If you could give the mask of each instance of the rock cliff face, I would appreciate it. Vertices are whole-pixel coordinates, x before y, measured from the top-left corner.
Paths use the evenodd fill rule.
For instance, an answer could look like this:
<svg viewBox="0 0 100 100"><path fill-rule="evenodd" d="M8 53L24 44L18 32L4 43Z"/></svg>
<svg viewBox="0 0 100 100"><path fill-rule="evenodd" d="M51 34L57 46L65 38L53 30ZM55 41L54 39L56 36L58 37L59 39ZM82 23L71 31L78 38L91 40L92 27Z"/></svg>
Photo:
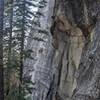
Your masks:
<svg viewBox="0 0 100 100"><path fill-rule="evenodd" d="M100 50L99 40L100 42L100 29L97 27L100 27L100 22L99 20L96 24L94 31L94 37L92 42L90 42L90 44L85 48L83 52L86 54L83 54L80 62L80 66L78 72L79 72L79 76L77 78L77 87L74 94L73 95L73 100L99 100L100 98L100 81L99 83L100 77L99 79L100 73L100 69L99 65L100 61L99 62L100 57L99 56L100 52L99 48Z"/></svg>
<svg viewBox="0 0 100 100"><path fill-rule="evenodd" d="M83 46L84 48L84 43L85 39L83 33L82 35L82 30L78 27L74 21L72 14L72 10L69 6L69 1L64 2L60 1L59 1L57 2L56 2L55 6L57 6L57 9L55 11L55 15L54 13L55 18L58 17L58 19L54 19L55 23L56 23L55 28L53 32L53 37L54 41L53 42L55 50L55 53L53 63L54 68L56 68L55 73L55 82L54 87L56 87L55 89L55 93L52 94L55 94L55 99L53 100L69 100L72 95L73 91L75 88L77 84L76 83L76 77L75 79L77 69L78 69L82 52ZM68 12L68 17L67 15ZM64 30L66 31L63 31Z"/></svg>
<svg viewBox="0 0 100 100"><path fill-rule="evenodd" d="M34 20L38 25L33 25L32 30L29 36L26 48L26 51L32 51L31 54L31 58L33 59L28 58L24 60L24 66L23 77L25 81L32 81L33 84L30 84L30 86L28 86L32 88L32 94L30 94L32 100L46 100L49 90L51 82L52 84L53 78L53 70L52 61L54 53L54 49L52 45L52 37L49 30L51 20L49 15L53 13L53 7L52 7L54 4L52 0L47 0L47 3L45 7L38 10L44 15L39 18L35 18ZM49 9L50 8L52 9Z"/></svg>
<svg viewBox="0 0 100 100"><path fill-rule="evenodd" d="M100 84L96 81L99 81L97 76L100 76L96 74L99 73L97 72L95 73L96 75L92 74L96 68L97 62L89 60L92 59L87 56L93 56L93 59L97 59L96 56L95 52L97 53L97 48L99 48L98 44L95 43L99 43L99 41L94 34L98 34L98 38L99 36L99 28L98 30L99 24L99 19L100 5L100 1L86 0L72 0L74 1L68 0L57 0L55 4L55 11L54 15L55 17L54 21L56 22L55 28L53 32L54 40L54 47L56 47L56 51L54 60L56 63L55 62L55 67L58 67L56 72L54 72L59 74L57 75L56 73L56 80L55 80L57 83L56 92L56 100L68 100L72 98L74 100L98 100L95 98L99 98L99 86ZM93 55L87 52L92 52L90 51L95 51L94 54L95 55ZM99 70L99 66L97 66L98 71ZM58 77L58 81L57 82L57 77ZM58 20L56 19L57 17L58 19ZM62 30L66 29L65 30L65 31ZM93 87L97 86L96 87L96 88ZM65 17L66 15L66 19ZM98 21L98 25L97 23ZM59 63L60 61L60 65ZM77 78L77 82L76 80ZM97 88L98 86L98 90ZM73 97L72 95L73 93Z"/></svg>
<svg viewBox="0 0 100 100"><path fill-rule="evenodd" d="M34 85L32 90L32 94L31 96L32 100L71 100L69 99L78 100L98 100L100 91L99 89L100 85L99 80L99 69L100 71L99 64L99 52L99 44L100 38L99 40L100 34L99 25L100 25L99 21L100 1L98 0L47 0L47 6L39 10L45 15L35 20L39 22L40 22L40 26L38 30L34 30L34 32L32 31L30 35L31 39L28 40L27 50L30 49L33 51L31 56L35 59L26 59L24 65L25 65L24 70L24 78L29 79L29 77L33 83L34 81ZM33 28L35 27L34 25Z"/></svg>

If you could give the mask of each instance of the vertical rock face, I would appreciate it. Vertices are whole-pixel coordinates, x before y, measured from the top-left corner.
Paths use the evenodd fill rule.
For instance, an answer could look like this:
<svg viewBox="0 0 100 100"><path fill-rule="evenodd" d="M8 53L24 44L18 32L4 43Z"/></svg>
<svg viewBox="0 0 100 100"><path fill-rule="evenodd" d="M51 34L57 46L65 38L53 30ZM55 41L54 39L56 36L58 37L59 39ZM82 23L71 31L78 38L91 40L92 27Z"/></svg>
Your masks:
<svg viewBox="0 0 100 100"><path fill-rule="evenodd" d="M92 44L96 41L93 40L93 34L97 32L95 32L95 27L97 20L99 16L100 6L100 1L86 0L56 0L55 5L54 13L53 30L52 32L54 41L53 40L53 45L55 48L55 53L53 63L53 65L55 69L55 80L54 85L55 89L53 95L54 93L54 97L53 100L70 100L73 93L73 100L92 100L92 99L95 100L93 96L89 96L88 94L92 94L89 92L95 88L90 89L90 85L88 90L87 91L88 86L86 87L87 83L88 84L89 76L92 77L93 75L91 74L93 70L92 68L87 68L89 63L89 58L86 58L87 51L89 50L90 44ZM83 95L88 95L87 99L85 99L85 96ZM94 83L93 82L89 84L89 85L93 83L93 84L96 83L96 81L94 81ZM86 74L88 78L85 81L86 76L85 76ZM83 76L85 77L81 77L81 74L85 75ZM86 70L87 72L87 74L83 71ZM79 63L80 65L80 67L78 71ZM77 91L75 95L74 94L75 91ZM83 65L81 65L81 63L84 64L86 65ZM76 83L76 79L77 77L77 81ZM91 66L93 66L92 63ZM92 86L95 87L95 85ZM92 43L90 42L93 41ZM94 94L95 96L95 94L93 91ZM87 62L86 64L85 63L86 62Z"/></svg>
<svg viewBox="0 0 100 100"><path fill-rule="evenodd" d="M80 28L77 27L74 22L72 17L72 15L70 12L69 16L66 16L67 9L71 11L70 8L65 8L63 7L68 6L68 3L64 2L66 5L59 3L58 7L55 12L55 17L59 19L55 19L56 23L53 35L54 39L53 46L54 44L55 49L55 53L53 63L53 65L55 69L55 83L54 85L55 89L54 93L53 93L55 97L54 100L69 100L72 95L74 88L75 90L76 84L76 79L75 77L76 71L78 68L81 56L82 51L84 44L84 37ZM73 22L71 22L72 20Z"/></svg>
<svg viewBox="0 0 100 100"><path fill-rule="evenodd" d="M24 76L24 80L27 81L32 81L33 85L31 83L29 87L32 87L32 94L29 95L31 95L31 99L34 100L46 100L48 92L49 92L50 84L52 83L53 77L53 69L52 62L54 51L54 50L51 44L52 40L52 38L49 30L49 26L50 26L48 22L50 22L51 19L48 19L48 15L52 15L52 9L54 8L50 9L49 10L49 6L50 0L47 0L46 6L43 8L39 9L39 11L44 15L39 18L35 18L35 19L37 23L40 23L40 27L35 25L33 25L33 28L29 36L28 42L27 44L26 51L31 51L31 60L30 58L26 58L24 61L24 72L23 70L24 75L22 76ZM50 14L49 13L50 10ZM53 4L52 5L53 7Z"/></svg>
<svg viewBox="0 0 100 100"><path fill-rule="evenodd" d="M95 33L93 40L84 51L84 53L86 54L82 55L82 57L79 70L77 71L79 71L79 75L77 79L77 83L78 82L76 90L74 94L73 95L73 99L71 100L99 100L100 98L100 78L99 80L100 74L100 68L99 64L100 66L99 62L100 63L99 59L100 59L99 55L100 53L100 46L99 44L100 40L99 36L100 38L100 28L99 30L100 25L100 21L98 21L95 27L95 29L94 33Z"/></svg>
<svg viewBox="0 0 100 100"><path fill-rule="evenodd" d="M28 41L27 50L31 49L32 51L31 55L34 59L25 59L24 64L25 65L24 70L24 78L29 79L34 83L34 86L32 86L32 94L31 96L32 100L70 100L72 96L72 100L98 100L100 91L99 90L99 65L99 55L99 42L99 30L99 24L100 1L98 0L47 0L47 6L44 8L39 10L45 15L36 20L40 22L40 28L33 31L30 35L31 38ZM50 31L51 29L51 33L50 35ZM38 31L41 30L43 31Z"/></svg>

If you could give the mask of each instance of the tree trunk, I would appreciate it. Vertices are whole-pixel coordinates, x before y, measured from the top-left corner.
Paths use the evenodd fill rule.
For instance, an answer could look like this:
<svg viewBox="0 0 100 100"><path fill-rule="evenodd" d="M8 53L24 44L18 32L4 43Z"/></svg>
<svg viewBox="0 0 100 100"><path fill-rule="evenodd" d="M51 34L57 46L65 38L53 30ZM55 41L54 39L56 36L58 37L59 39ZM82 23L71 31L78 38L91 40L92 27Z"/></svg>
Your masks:
<svg viewBox="0 0 100 100"><path fill-rule="evenodd" d="M4 0L0 0L0 100L4 100L4 81L3 68L3 20L4 14L3 16L4 8Z"/></svg>
<svg viewBox="0 0 100 100"><path fill-rule="evenodd" d="M24 51L24 47L25 33L25 0L24 0L22 6L22 10L23 14L22 19L22 27L21 25L22 29L21 36L21 41L20 45L21 49L20 54L20 81L22 82L23 68L23 57Z"/></svg>
<svg viewBox="0 0 100 100"><path fill-rule="evenodd" d="M10 19L9 21L10 27L9 31L10 29L9 34L8 48L8 58L7 71L7 90L6 95L10 94L9 93L9 90L10 86L9 88L10 80L10 75L11 61L11 56L12 42L12 31L13 17L13 0L11 0L10 13L10 17L9 15Z"/></svg>

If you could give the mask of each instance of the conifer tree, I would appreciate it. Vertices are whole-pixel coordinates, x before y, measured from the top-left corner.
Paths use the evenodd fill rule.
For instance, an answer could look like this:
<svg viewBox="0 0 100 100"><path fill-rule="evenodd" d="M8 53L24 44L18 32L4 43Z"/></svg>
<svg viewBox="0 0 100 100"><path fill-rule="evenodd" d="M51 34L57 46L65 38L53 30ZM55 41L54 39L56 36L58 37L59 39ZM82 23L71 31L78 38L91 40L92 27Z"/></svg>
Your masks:
<svg viewBox="0 0 100 100"><path fill-rule="evenodd" d="M4 100L4 81L3 68L3 23L4 13L3 15L4 11L4 0L0 0L0 100Z"/></svg>

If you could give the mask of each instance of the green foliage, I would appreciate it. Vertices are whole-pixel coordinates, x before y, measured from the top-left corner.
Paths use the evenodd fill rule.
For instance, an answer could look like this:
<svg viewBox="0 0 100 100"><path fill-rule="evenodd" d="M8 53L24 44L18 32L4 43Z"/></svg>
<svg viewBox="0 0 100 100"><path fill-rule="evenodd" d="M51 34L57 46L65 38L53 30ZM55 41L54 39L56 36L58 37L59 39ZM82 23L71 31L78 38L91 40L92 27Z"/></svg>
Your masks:
<svg viewBox="0 0 100 100"><path fill-rule="evenodd" d="M6 100L19 100L19 98L21 98L20 100L31 100L30 94L32 93L33 85L35 85L35 83L34 83L29 80L23 84L20 83L21 87L20 89L17 85L11 86L9 86L8 83L10 84L11 80L11 77L12 75L13 77L12 71L13 71L17 74L16 78L19 79L20 75L19 76L20 70L20 59L21 53L23 57L22 60L27 58L34 59L31 55L32 55L33 51L31 50L30 49L25 51L24 48L24 42L26 39L26 34L28 34L30 32L33 25L34 23L34 25L39 27L40 25L40 23L36 21L33 21L34 18L39 18L40 16L44 16L41 12L37 11L30 10L33 8L43 8L47 2L44 0L13 0L13 2L12 4L12 0L5 0L5 4L4 19L4 62L5 74L4 72L5 78L5 87L9 87L9 92L6 96ZM34 39L38 41L43 41L44 43L44 40L40 38L35 37ZM43 30L38 30L38 32L47 34L47 32ZM23 52L21 52L21 48L23 45ZM11 13L11 8L13 8L13 13ZM7 78L8 76L6 75L9 75L9 77L8 81ZM12 18L11 19L11 14L14 17ZM12 21L12 26L10 22L10 21ZM10 34L12 34L12 37L10 37ZM9 72L7 72L7 69L9 69ZM24 37L23 35L24 32ZM8 41L11 40L10 42ZM12 29L12 33L11 31ZM10 73L11 75L10 77Z"/></svg>
<svg viewBox="0 0 100 100"><path fill-rule="evenodd" d="M21 88L21 92L18 91L20 91L18 87L16 88L12 87L10 91L8 97L7 95L6 100L20 100L18 99L23 100L31 100L31 97L29 93L26 89L27 88Z"/></svg>
<svg viewBox="0 0 100 100"><path fill-rule="evenodd" d="M9 93L6 97L6 100L20 100L18 99L23 100L32 100L31 97L32 92L33 88L33 86L36 84L34 83L29 79L28 81L24 81L24 84L22 84L18 87L14 86L12 86Z"/></svg>
<svg viewBox="0 0 100 100"><path fill-rule="evenodd" d="M11 88L10 93L9 91L9 95L7 95L6 100L18 100L20 95L19 94L19 88L13 88L15 87ZM23 99L22 98L22 100L23 100Z"/></svg>
<svg viewBox="0 0 100 100"><path fill-rule="evenodd" d="M28 51L24 51L24 58L27 58L34 59L31 55L33 52L31 49L26 50Z"/></svg>

